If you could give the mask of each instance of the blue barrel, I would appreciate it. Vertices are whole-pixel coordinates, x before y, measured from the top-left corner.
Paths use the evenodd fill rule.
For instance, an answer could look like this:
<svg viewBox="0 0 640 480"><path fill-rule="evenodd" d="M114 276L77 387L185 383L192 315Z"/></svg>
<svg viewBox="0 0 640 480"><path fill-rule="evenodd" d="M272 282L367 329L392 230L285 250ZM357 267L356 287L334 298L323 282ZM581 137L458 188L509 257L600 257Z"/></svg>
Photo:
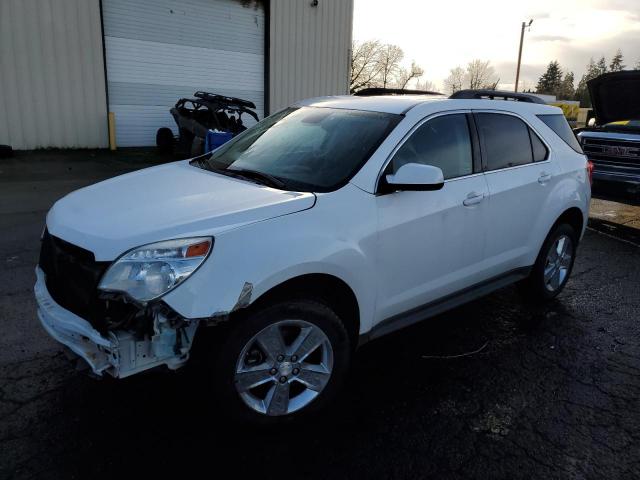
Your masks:
<svg viewBox="0 0 640 480"><path fill-rule="evenodd" d="M222 132L210 130L207 133L205 140L205 153L211 152L217 148L230 140L233 136L233 134L229 132Z"/></svg>

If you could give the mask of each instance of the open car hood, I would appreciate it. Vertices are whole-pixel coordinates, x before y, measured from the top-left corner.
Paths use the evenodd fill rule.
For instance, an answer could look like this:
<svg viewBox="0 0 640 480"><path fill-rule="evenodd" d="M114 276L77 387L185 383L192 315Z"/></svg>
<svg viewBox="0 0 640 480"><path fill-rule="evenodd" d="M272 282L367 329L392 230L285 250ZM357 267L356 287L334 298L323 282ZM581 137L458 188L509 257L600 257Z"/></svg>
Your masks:
<svg viewBox="0 0 640 480"><path fill-rule="evenodd" d="M640 120L640 70L607 73L587 82L591 98L597 124L602 125L612 122L627 120Z"/></svg>

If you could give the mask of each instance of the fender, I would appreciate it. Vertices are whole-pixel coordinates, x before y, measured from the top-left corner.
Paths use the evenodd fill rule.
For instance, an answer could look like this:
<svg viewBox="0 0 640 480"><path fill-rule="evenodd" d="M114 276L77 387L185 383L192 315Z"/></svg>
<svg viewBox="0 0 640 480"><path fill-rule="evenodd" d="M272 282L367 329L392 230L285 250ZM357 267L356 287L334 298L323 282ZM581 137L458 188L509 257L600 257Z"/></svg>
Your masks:
<svg viewBox="0 0 640 480"><path fill-rule="evenodd" d="M581 239L588 220L588 210L590 199L589 181L587 177L586 169L571 165L567 165L567 169L558 164L558 171L557 175L559 179L553 186L553 191L546 197L545 204L540 207L549 214L540 217L536 226L532 230L533 234L530 243L530 256L527 260L527 265L531 265L535 262L540 248L546 237L557 220L564 212L572 208L577 208L582 212L583 220L582 230L578 233ZM572 160L561 158L562 161L576 162Z"/></svg>
<svg viewBox="0 0 640 480"><path fill-rule="evenodd" d="M349 184L331 195L319 195L315 206L311 209L259 222L222 233L215 237L215 245L210 257L195 274L163 298L168 305L185 318L207 318L226 315L237 309L248 306L271 289L286 281L305 274L326 274L334 276L349 285L355 294L360 310L360 327L362 333L371 328L375 309L376 280L375 267L376 228L371 228L377 221L374 196Z"/></svg>

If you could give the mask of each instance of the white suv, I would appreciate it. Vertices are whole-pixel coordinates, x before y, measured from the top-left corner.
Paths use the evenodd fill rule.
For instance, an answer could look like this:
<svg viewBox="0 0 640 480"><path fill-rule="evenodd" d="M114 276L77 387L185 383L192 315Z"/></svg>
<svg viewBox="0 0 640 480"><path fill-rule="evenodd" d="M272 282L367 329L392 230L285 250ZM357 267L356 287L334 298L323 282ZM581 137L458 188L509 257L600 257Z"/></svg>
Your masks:
<svg viewBox="0 0 640 480"><path fill-rule="evenodd" d="M207 380L227 413L247 420L269 422L315 410L330 401L345 378L353 352L361 344L518 281L527 295L543 301L555 297L566 284L588 216L590 181L586 157L574 148L575 139L560 109L540 104L534 96L503 94L511 100L487 99L483 93L467 91L453 96L348 96L311 99L270 116L209 155L126 174L71 193L56 203L47 216L35 289L40 320L47 332L85 360L95 374L126 377L157 366L182 367L195 352L208 358Z"/></svg>

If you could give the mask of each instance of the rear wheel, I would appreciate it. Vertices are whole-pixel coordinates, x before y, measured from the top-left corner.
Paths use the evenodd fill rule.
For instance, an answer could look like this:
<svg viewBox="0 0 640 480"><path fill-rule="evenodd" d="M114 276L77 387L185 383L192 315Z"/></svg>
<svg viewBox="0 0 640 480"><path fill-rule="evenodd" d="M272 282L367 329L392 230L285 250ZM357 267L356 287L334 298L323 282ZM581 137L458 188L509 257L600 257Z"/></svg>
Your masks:
<svg viewBox="0 0 640 480"><path fill-rule="evenodd" d="M568 224L559 224L548 235L540 251L530 276L521 284L521 291L531 300L549 300L555 298L564 288L572 271L578 242L578 236L574 229Z"/></svg>
<svg viewBox="0 0 640 480"><path fill-rule="evenodd" d="M298 300L290 302L277 303L259 310L234 327L220 348L214 375L214 392L222 402L222 411L238 419L255 423L269 424L316 411L331 401L336 394L346 375L350 361L351 350L347 332L337 315L326 305L310 300Z"/></svg>

